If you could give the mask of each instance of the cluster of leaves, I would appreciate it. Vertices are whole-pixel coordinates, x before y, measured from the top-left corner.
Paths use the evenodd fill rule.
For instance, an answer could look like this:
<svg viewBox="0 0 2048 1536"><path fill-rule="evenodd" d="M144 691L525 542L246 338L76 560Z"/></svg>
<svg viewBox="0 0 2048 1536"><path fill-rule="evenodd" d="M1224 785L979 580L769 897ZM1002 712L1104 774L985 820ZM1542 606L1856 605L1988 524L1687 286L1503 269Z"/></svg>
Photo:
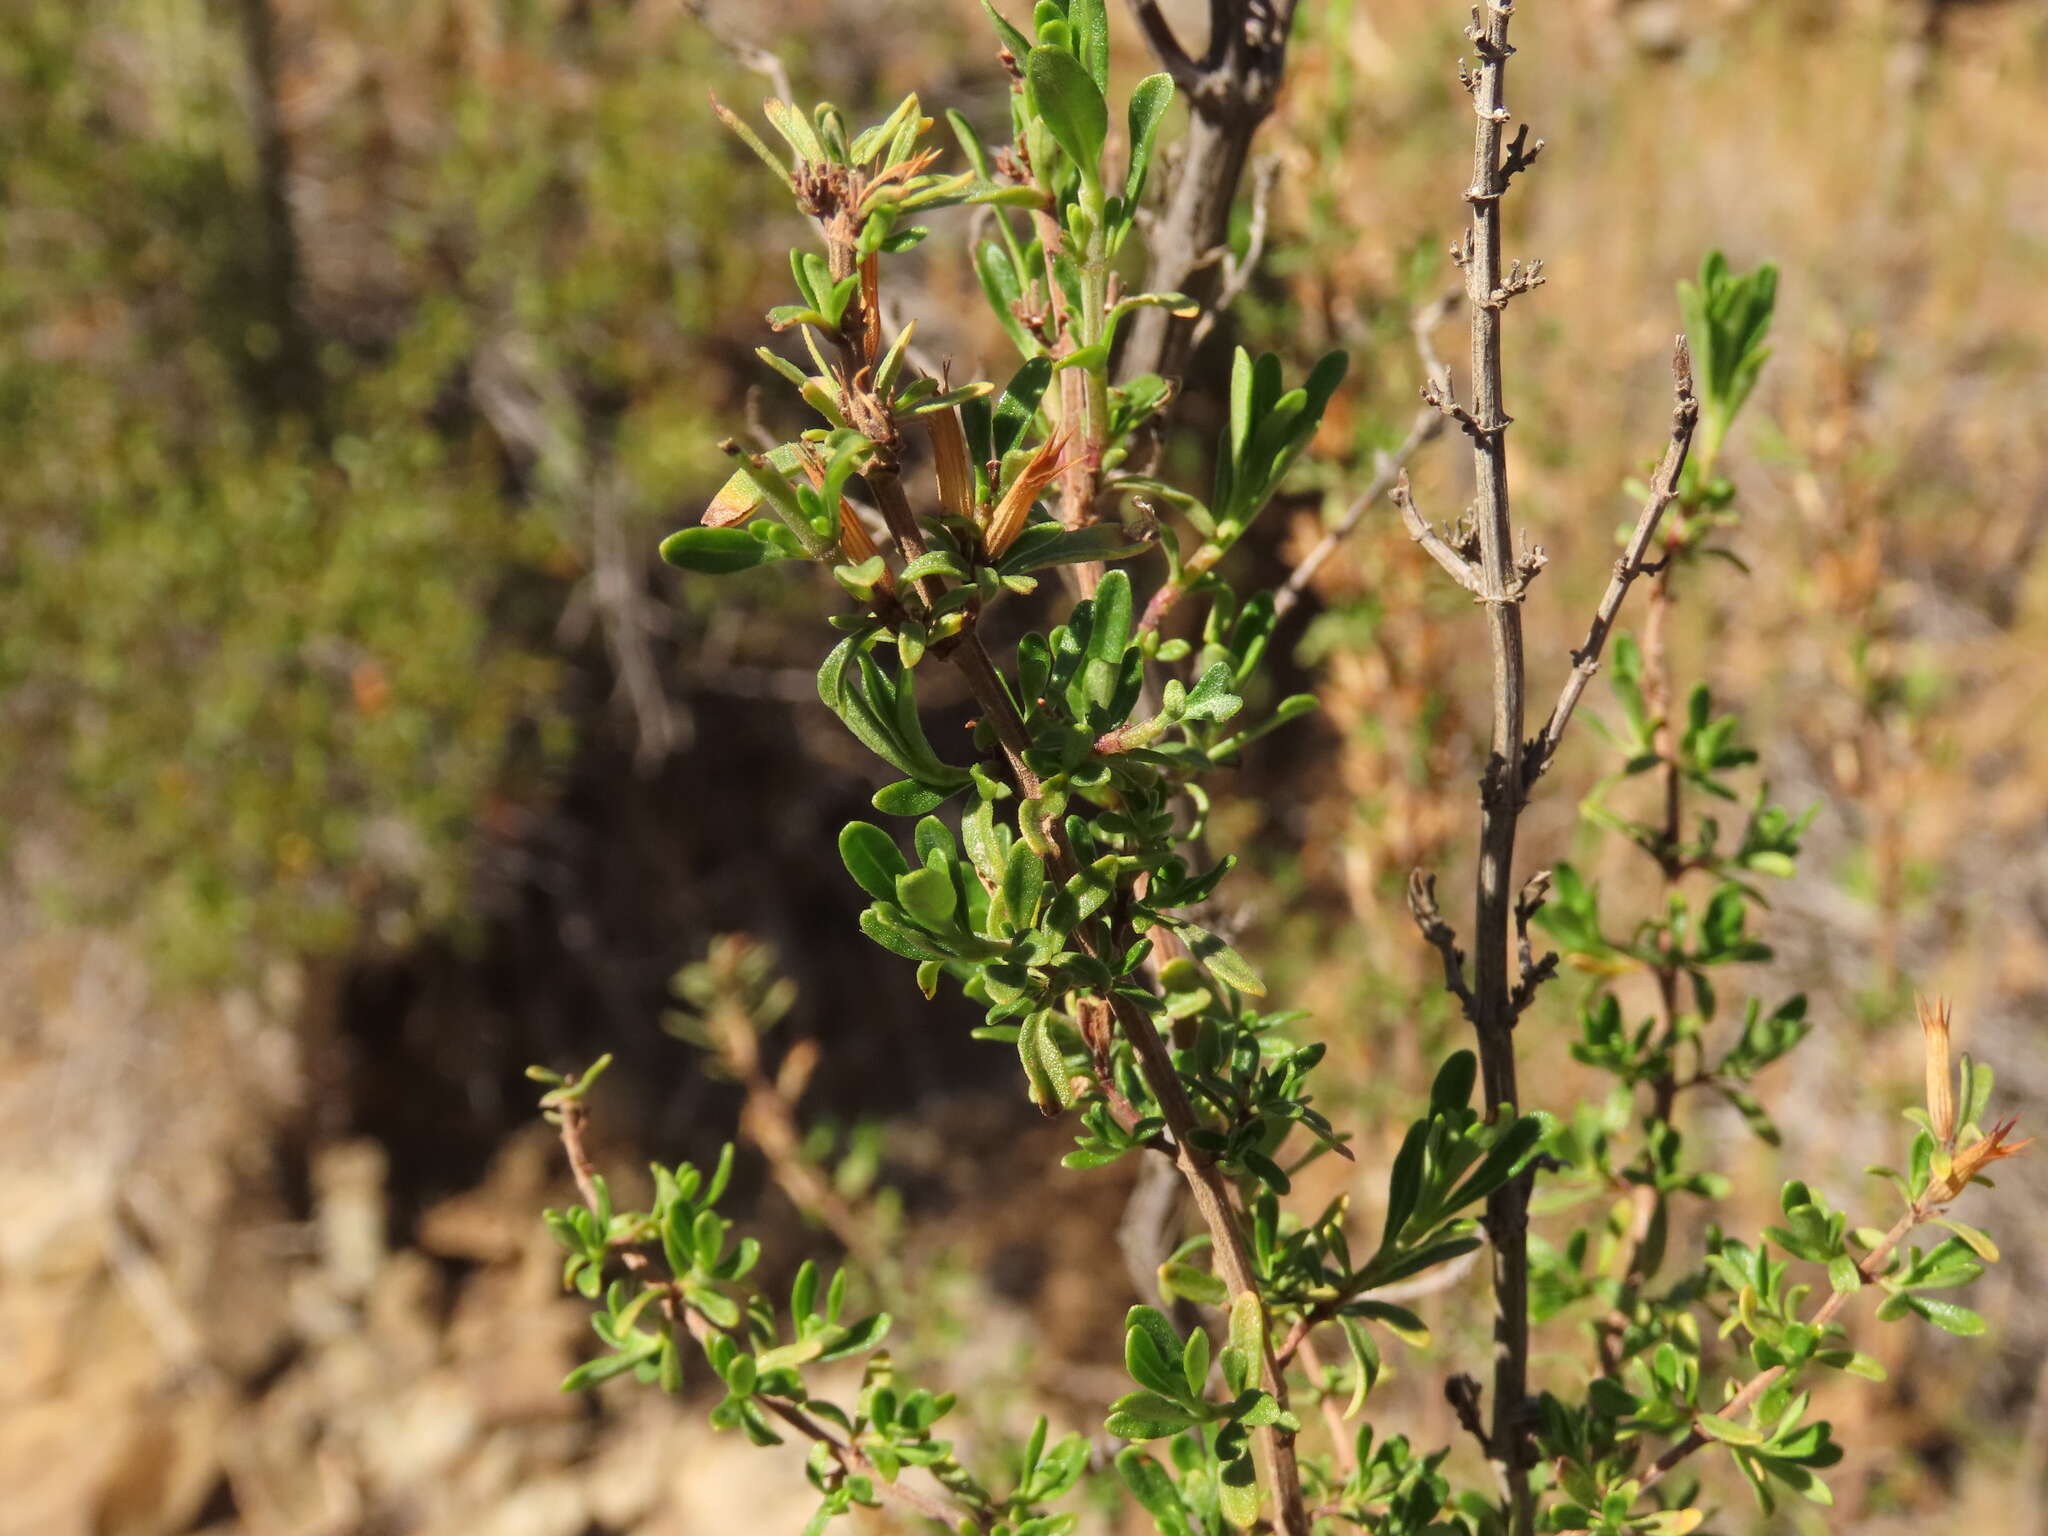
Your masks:
<svg viewBox="0 0 2048 1536"><path fill-rule="evenodd" d="M1354 1255L1347 1232L1347 1201L1335 1201L1315 1222L1289 1227L1262 1200L1253 1210L1272 1305L1311 1321L1340 1323L1358 1360L1361 1393L1378 1370L1374 1345L1358 1321L1371 1320L1410 1342L1427 1342L1428 1332L1414 1312L1371 1293L1399 1285L1480 1247L1473 1210L1524 1167L1547 1127L1547 1117L1502 1115L1489 1122L1469 1105L1477 1074L1477 1057L1462 1049L1448 1057L1432 1085L1426 1114L1411 1125L1389 1170L1380 1241L1363 1259Z"/></svg>
<svg viewBox="0 0 2048 1536"><path fill-rule="evenodd" d="M1111 266L1130 232L1172 86L1162 74L1133 91L1121 181L1107 164L1106 20L1100 3L1040 6L1030 39L997 21L1017 71L1009 149L993 155L965 119L950 118L972 169L951 177L934 171L914 98L876 128L849 135L830 106L804 117L777 103L768 112L793 161L745 135L819 221L828 253L792 259L805 300L770 317L801 330L811 370L765 353L824 422L769 453L747 454L705 521L663 545L672 562L708 573L801 556L824 562L856 606L832 621L847 632L819 670L819 695L869 749L904 777L875 794L881 812L919 817L908 852L883 827L856 821L839 838L842 860L872 900L861 925L882 946L917 962L928 994L949 975L988 1010L983 1035L1016 1043L1030 1094L1051 1111L1088 1097L1080 1159L1101 1161L1146 1140L1161 1117L1125 1040L1086 1036L1069 998L1114 997L1181 1027L1188 1079L1215 1113L1201 1136L1228 1168L1288 1188L1273 1149L1298 1124L1328 1145L1331 1131L1300 1091L1318 1052L1303 1057L1240 1004L1264 988L1237 952L1186 914L1210 898L1230 863L1202 859L1202 774L1233 762L1249 743L1313 702L1289 698L1249 728L1237 723L1274 625L1269 595L1242 600L1210 569L1264 507L1312 435L1344 368L1335 355L1290 390L1275 359L1239 354L1213 491L1208 501L1115 469L1168 391L1155 379L1109 380L1117 324L1141 303L1180 304L1172 294L1111 298ZM1024 635L1002 688L1024 742L1000 742L996 719L977 724L975 761L948 761L925 734L916 682L1001 600L1030 595L1042 570L1133 555L1155 544L1168 555L1167 586L1211 596L1198 636L1165 639L1138 609L1131 577L1112 568L1049 631ZM995 234L975 251L977 270L1021 361L1009 381L942 387L907 364L909 325L884 347L878 328L879 261L924 237L896 215L954 202L988 206ZM893 568L844 494L855 475L881 500L894 483L895 432L915 422L932 438L938 504L916 518L920 551ZM1181 509L1205 541L1186 563L1170 529L1135 543L1109 523L1070 524L1036 503L1077 465L1089 510L1134 494ZM1161 941L1170 934L1174 952L1159 989L1134 981ZM970 804L955 826L933 813L962 794ZM1112 1101L1136 1106L1119 1126L1103 1118ZM1014 747L1011 771L987 760Z"/></svg>
<svg viewBox="0 0 2048 1536"><path fill-rule="evenodd" d="M855 1507L876 1507L912 1467L946 1492L990 1536L1067 1536L1076 1517L1043 1509L1073 1489L1088 1462L1086 1441L1074 1434L1049 1445L1043 1418L1022 1450L1020 1471L1007 1493L995 1494L960 1463L950 1442L934 1432L955 1407L955 1398L904 1382L882 1345L892 1323L888 1314L849 1315L849 1272L839 1269L828 1282L812 1260L797 1268L784 1303L756 1277L760 1248L752 1237L732 1241L730 1221L717 1210L729 1187L734 1151L728 1144L708 1175L691 1164L651 1166L652 1200L646 1209L617 1209L604 1176L588 1173L583 1204L543 1213L549 1230L566 1252L563 1283L596 1303L591 1325L604 1350L565 1379L564 1390L581 1390L625 1374L674 1394L685 1389L685 1356L698 1357L722 1393L710 1413L713 1427L739 1429L757 1446L779 1445L790 1432L812 1440L808 1474L822 1501L807 1533ZM607 1056L573 1079L534 1068L530 1075L550 1086L540 1102L578 1156L587 1095L610 1064ZM846 1405L819 1392L813 1370L852 1360L864 1362L858 1394Z"/></svg>
<svg viewBox="0 0 2048 1536"><path fill-rule="evenodd" d="M1134 1313L1130 1361L1140 1389L1110 1413L1110 1433L1173 1440L1172 1467L1125 1458L1126 1479L1155 1516L1206 1531L1259 1518L1251 1432L1297 1426L1260 1375L1267 1329L1335 1322L1352 1343L1359 1401L1380 1367L1369 1324L1418 1341L1427 1331L1406 1308L1367 1295L1476 1248L1472 1208L1522 1167L1543 1130L1535 1119L1488 1120L1470 1108L1474 1060L1453 1057L1391 1174L1386 1232L1371 1254L1351 1253L1341 1206L1306 1224L1280 1209L1303 1162L1343 1147L1308 1088L1324 1050L1285 1037L1294 1015L1257 1010L1261 978L1197 915L1232 867L1202 852L1208 801L1201 781L1314 701L1291 697L1244 724L1276 620L1270 593L1239 594L1217 571L1309 443L1345 368L1334 353L1291 388L1276 358L1237 353L1211 486L1201 496L1125 467L1138 434L1169 396L1161 380L1111 377L1118 324L1140 304L1183 305L1177 295L1114 297L1113 266L1131 231L1172 85L1155 75L1132 92L1121 180L1110 166L1103 6L1075 0L1038 6L1030 37L997 21L1015 71L1010 146L994 153L962 118L950 119L971 169L950 177L934 169L914 99L873 130L849 134L829 106L807 117L770 105L790 159L745 135L818 222L826 252L793 258L802 299L770 317L800 331L808 367L764 353L822 420L788 444L740 459L704 524L672 535L663 554L685 568L720 574L791 557L824 563L853 608L831 619L845 634L819 670L819 696L899 778L873 797L879 812L917 818L908 841L864 820L841 831L841 860L871 902L860 921L877 944L916 963L927 995L950 980L986 1011L979 1036L1015 1045L1027 1093L1045 1112L1078 1111L1077 1169L1159 1142L1170 1114L1121 1017L1138 1012L1160 1031L1195 1120L1181 1134L1238 1187L1259 1290L1234 1292L1194 1239L1163 1266L1162 1294L1227 1307L1233 1333L1216 1355L1227 1396L1207 1400L1208 1334L1179 1338L1157 1310ZM909 329L883 338L877 308L887 258L924 235L893 220L901 202L982 204L992 234L974 250L975 270L1020 361L1008 381L940 384L910 364ZM992 608L1034 594L1040 572L1081 565L1084 588L1059 621L1019 639L961 759L933 742L919 717L919 672L959 658ZM931 441L935 502L913 510L897 473L898 432L914 425ZM1435 1490L1390 1440L1353 1491L1379 1502L1384 1478ZM1117 560L1150 550L1165 562L1149 602ZM863 484L897 546L891 559L849 493ZM1190 633L1164 635L1158 614L1184 599L1197 609ZM1120 524L1098 519L1126 501L1140 511Z"/></svg>
<svg viewBox="0 0 2048 1536"><path fill-rule="evenodd" d="M1140 1388L1114 1402L1104 1426L1109 1433L1136 1443L1177 1437L1175 1460L1181 1474L1178 1482L1166 1476L1156 1462L1132 1448L1118 1456L1117 1470L1142 1505L1168 1530L1214 1530L1218 1514L1233 1527L1247 1527L1256 1519L1260 1498L1248 1431L1273 1424L1295 1433L1300 1424L1258 1385L1264 1323L1258 1296L1245 1291L1230 1305L1228 1339L1213 1360L1227 1400L1210 1401L1211 1341L1199 1326L1184 1341L1165 1314L1151 1306L1132 1307L1127 1322L1125 1366Z"/></svg>

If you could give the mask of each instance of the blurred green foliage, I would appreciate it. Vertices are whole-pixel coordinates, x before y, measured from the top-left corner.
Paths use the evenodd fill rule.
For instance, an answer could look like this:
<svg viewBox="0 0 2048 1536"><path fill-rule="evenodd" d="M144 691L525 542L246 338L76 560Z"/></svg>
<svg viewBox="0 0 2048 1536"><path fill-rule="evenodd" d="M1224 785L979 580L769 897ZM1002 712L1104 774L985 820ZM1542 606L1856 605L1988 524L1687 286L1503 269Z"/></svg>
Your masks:
<svg viewBox="0 0 2048 1536"><path fill-rule="evenodd" d="M592 559L592 486L608 485L635 552L648 516L706 474L704 345L724 293L747 290L746 254L724 232L744 225L753 191L726 186L727 156L690 150L707 125L701 33L612 13L351 2L314 9L172 1L82 8L55 2L7 6L0 31L0 607L0 783L17 861L53 909L97 921L136 919L171 971L196 979L233 974L274 947L333 949L372 931L387 942L460 916L481 828L513 825L571 742L557 624Z"/></svg>

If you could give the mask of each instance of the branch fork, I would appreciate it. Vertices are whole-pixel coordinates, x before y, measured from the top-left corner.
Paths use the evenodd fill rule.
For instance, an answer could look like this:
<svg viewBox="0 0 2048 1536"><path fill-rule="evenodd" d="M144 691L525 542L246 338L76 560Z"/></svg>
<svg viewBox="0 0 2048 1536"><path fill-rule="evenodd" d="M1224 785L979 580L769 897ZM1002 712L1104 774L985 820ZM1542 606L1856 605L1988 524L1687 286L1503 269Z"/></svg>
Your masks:
<svg viewBox="0 0 2048 1536"><path fill-rule="evenodd" d="M1477 567L1444 532L1425 519L1414 502L1407 474L1404 469L1398 475L1388 497L1399 510L1412 540L1423 548L1459 585L1481 600L1485 598L1484 580Z"/></svg>
<svg viewBox="0 0 2048 1536"><path fill-rule="evenodd" d="M1532 167L1546 146L1546 140L1537 138L1532 145L1529 141L1529 127L1525 124L1519 128L1515 137L1507 147L1501 173L1501 184L1504 189L1515 175Z"/></svg>

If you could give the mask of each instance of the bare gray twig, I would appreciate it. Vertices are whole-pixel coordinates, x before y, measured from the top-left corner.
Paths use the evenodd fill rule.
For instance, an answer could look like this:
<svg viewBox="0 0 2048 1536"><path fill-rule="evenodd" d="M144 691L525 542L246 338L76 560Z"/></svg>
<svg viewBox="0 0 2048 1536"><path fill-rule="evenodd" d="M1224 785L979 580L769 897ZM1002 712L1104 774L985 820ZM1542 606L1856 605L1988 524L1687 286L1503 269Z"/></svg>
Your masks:
<svg viewBox="0 0 2048 1536"><path fill-rule="evenodd" d="M1632 582L1649 567L1645 558L1666 510L1675 497L1699 415L1686 337L1677 337L1672 360L1675 398L1670 441L1633 531L1598 606L1584 643L1572 653L1573 667L1542 731L1529 746L1524 768L1524 788L1534 783L1552 762L1576 706L1599 665L1604 646Z"/></svg>
<svg viewBox="0 0 2048 1536"><path fill-rule="evenodd" d="M1131 0L1131 8L1156 59L1174 81L1176 89L1192 98L1203 86L1203 70L1179 41L1155 0Z"/></svg>
<svg viewBox="0 0 2048 1536"><path fill-rule="evenodd" d="M1443 534L1426 520L1414 503L1405 470L1398 475L1390 497L1400 512L1412 538L1460 585L1483 599L1487 593L1483 580L1477 568L1453 547Z"/></svg>
<svg viewBox="0 0 2048 1536"><path fill-rule="evenodd" d="M564 640L578 640L594 617L614 672L614 695L635 723L635 769L648 776L689 739L694 727L687 707L667 693L654 641L665 631L670 614L651 592L630 517L631 488L609 457L568 383L529 335L509 330L485 343L472 363L470 396L506 451L549 494L582 513L587 530L589 575L573 588L557 629Z"/></svg>
<svg viewBox="0 0 2048 1536"><path fill-rule="evenodd" d="M1356 529L1368 511L1386 496L1416 452L1443 432L1444 418L1434 407L1424 406L1417 413L1403 442L1390 452L1377 455L1374 475L1337 521L1298 564L1275 594L1274 607L1276 623L1294 608L1322 566ZM1417 311L1410 328L1422 362L1426 381L1444 377L1446 371L1429 335L1457 303L1455 293L1437 299Z"/></svg>
<svg viewBox="0 0 2048 1536"><path fill-rule="evenodd" d="M1445 988L1460 1000L1468 1019L1472 1017L1476 1003L1465 978L1465 956L1457 941L1455 932L1442 917L1436 896L1434 875L1417 870L1409 874L1408 901L1411 914L1424 939L1439 951L1443 962Z"/></svg>
<svg viewBox="0 0 2048 1536"><path fill-rule="evenodd" d="M765 76L778 100L792 102L795 98L786 68L779 55L768 49L739 37L711 15L708 0L685 0L685 7L711 37L745 67Z"/></svg>
<svg viewBox="0 0 2048 1536"><path fill-rule="evenodd" d="M1512 1031L1517 1013L1510 952L1511 876L1524 783L1522 760L1526 684L1520 602L1538 560L1532 553L1517 558L1509 497L1505 432L1512 421L1503 407L1501 328L1506 307L1501 202L1511 176L1528 158L1517 150L1503 155L1503 130L1511 115L1504 100L1512 5L1480 0L1466 34L1479 55L1477 69L1461 73L1476 115L1472 178L1464 194L1470 213L1467 231L1452 256L1465 275L1471 338L1472 407L1460 406L1448 384L1428 392L1471 438L1477 496L1478 567L1493 659L1493 710L1490 757L1482 779L1480 833L1473 931L1473 981L1466 1008L1476 1031L1487 1115L1517 1113L1521 1104ZM1516 1177L1488 1196L1485 1224L1492 1243L1496 1349L1487 1441L1490 1460L1506 1493L1509 1536L1530 1536L1535 1520L1525 1408L1529 1346L1527 1232L1529 1180Z"/></svg>
<svg viewBox="0 0 2048 1536"><path fill-rule="evenodd" d="M1557 952L1549 952L1539 959L1534 956L1530 930L1531 921L1547 899L1553 877L1548 869L1529 878L1517 898L1514 913L1520 974L1511 999L1517 1018L1530 1005L1541 986L1556 974L1559 958Z"/></svg>
<svg viewBox="0 0 2048 1536"><path fill-rule="evenodd" d="M1231 307L1246 289L1263 255L1268 233L1271 195L1282 163L1277 156L1265 156L1255 165L1252 178L1251 213L1245 253L1240 259L1225 247L1213 253L1223 264L1223 275L1215 298L1196 320L1190 340L1190 349L1199 348L1213 330L1218 318Z"/></svg>

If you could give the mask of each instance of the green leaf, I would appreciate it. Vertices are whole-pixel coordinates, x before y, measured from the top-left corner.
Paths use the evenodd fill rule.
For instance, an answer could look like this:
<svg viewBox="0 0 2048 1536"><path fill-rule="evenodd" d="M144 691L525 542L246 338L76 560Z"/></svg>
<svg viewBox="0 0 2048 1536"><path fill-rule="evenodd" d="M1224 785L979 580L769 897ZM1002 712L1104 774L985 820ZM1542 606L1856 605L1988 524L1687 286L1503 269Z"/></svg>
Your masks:
<svg viewBox="0 0 2048 1536"><path fill-rule="evenodd" d="M1029 39L997 11L991 0L982 0L983 8L994 25L1005 46L1017 60L1022 60L1030 51L1032 46Z"/></svg>
<svg viewBox="0 0 2048 1536"><path fill-rule="evenodd" d="M1718 1415L1702 1413L1695 1420L1700 1430L1710 1437L1732 1446L1749 1447L1763 1445L1765 1437L1762 1432Z"/></svg>
<svg viewBox="0 0 2048 1536"><path fill-rule="evenodd" d="M1076 54L1100 92L1107 94L1109 81L1109 46L1108 23L1104 0L1067 0L1067 19L1073 32Z"/></svg>
<svg viewBox="0 0 2048 1536"><path fill-rule="evenodd" d="M1104 95L1086 68L1071 54L1057 47L1032 47L1025 61L1025 80L1032 99L1048 130L1089 182L1099 181L1101 153L1107 136L1108 118Z"/></svg>
<svg viewBox="0 0 2048 1536"><path fill-rule="evenodd" d="M983 241L976 248L973 255L975 269L989 307L1019 353L1030 358L1041 351L1040 345L1025 329L1016 309L1023 296L1023 286L1004 247L994 241Z"/></svg>
<svg viewBox="0 0 2048 1536"><path fill-rule="evenodd" d="M1873 1357L1859 1352L1843 1350L1830 1352L1816 1357L1822 1363L1836 1367L1851 1375L1875 1382L1884 1382L1887 1378L1887 1373L1883 1365Z"/></svg>
<svg viewBox="0 0 2048 1536"><path fill-rule="evenodd" d="M1217 936L1192 923L1176 922L1175 926L1191 952L1216 978L1241 993L1253 996L1264 996L1265 984L1238 952Z"/></svg>
<svg viewBox="0 0 2048 1536"><path fill-rule="evenodd" d="M1117 1472L1138 1502L1159 1524L1162 1531L1183 1533L1187 1528L1186 1515L1177 1487L1156 1460L1133 1447L1127 1447L1116 1456L1114 1462Z"/></svg>
<svg viewBox="0 0 2048 1536"><path fill-rule="evenodd" d="M953 926L957 908L957 891L948 872L931 868L921 868L896 878L894 895L907 912L921 924L934 931L946 930Z"/></svg>
<svg viewBox="0 0 2048 1536"><path fill-rule="evenodd" d="M660 555L668 564L701 574L722 575L752 568L786 558L784 553L742 527L698 527L684 528L668 536L660 545Z"/></svg>
<svg viewBox="0 0 2048 1536"><path fill-rule="evenodd" d="M903 853L886 831L869 823L856 821L843 828L839 838L839 852L848 870L863 889L879 900L887 901L896 899L896 880L910 870Z"/></svg>
<svg viewBox="0 0 2048 1536"><path fill-rule="evenodd" d="M1139 1385L1176 1400L1186 1395L1180 1368L1183 1350L1177 1339L1169 1346L1163 1347L1153 1330L1133 1324L1126 1331L1125 1361L1127 1372Z"/></svg>
<svg viewBox="0 0 2048 1536"><path fill-rule="evenodd" d="M1128 572L1114 568L1102 577L1091 605L1092 622L1086 652L1092 681L1099 678L1107 681L1088 689L1092 703L1106 703L1111 696L1131 634L1134 614L1133 592Z"/></svg>
<svg viewBox="0 0 2048 1536"><path fill-rule="evenodd" d="M585 1363L574 1370L562 1381L560 1390L564 1392L576 1392L588 1389L634 1369L640 1362L642 1357L632 1353L616 1353L603 1356Z"/></svg>
<svg viewBox="0 0 2048 1536"><path fill-rule="evenodd" d="M1034 925L1045 882L1043 860L1020 839L1011 846L1002 874L1001 893L1009 921L1017 930L1027 930Z"/></svg>
<svg viewBox="0 0 2048 1536"><path fill-rule="evenodd" d="M1980 1229L1949 1217L1937 1216L1932 1220L1960 1238L1976 1255L1987 1263L1998 1263L2001 1256L2000 1251L1990 1235Z"/></svg>
<svg viewBox="0 0 2048 1536"><path fill-rule="evenodd" d="M1182 718L1189 720L1209 720L1219 722L1230 719L1242 706L1242 699L1232 691L1235 684L1234 670L1228 662L1219 660L1211 665L1187 694L1181 712Z"/></svg>
<svg viewBox="0 0 2048 1536"><path fill-rule="evenodd" d="M1395 1303L1368 1298L1348 1304L1346 1311L1351 1315L1379 1323L1411 1347L1427 1348L1432 1340L1431 1330L1416 1313Z"/></svg>
<svg viewBox="0 0 2048 1536"><path fill-rule="evenodd" d="M1071 1079L1063 1053L1051 1031L1049 1014L1040 1010L1029 1015L1020 1028L1017 1043L1019 1055L1033 1101L1045 1112L1052 1113L1071 1106L1074 1096Z"/></svg>
<svg viewBox="0 0 2048 1536"><path fill-rule="evenodd" d="M1037 356L1026 361L1011 378L995 405L992 426L992 457L1000 459L1009 453L1032 423L1052 376L1053 364L1049 358Z"/></svg>
<svg viewBox="0 0 2048 1536"><path fill-rule="evenodd" d="M1543 1123L1537 1116L1524 1116L1503 1132L1471 1175L1457 1190L1446 1208L1447 1213L1493 1192L1511 1177L1517 1164L1532 1150L1544 1131Z"/></svg>
<svg viewBox="0 0 2048 1536"><path fill-rule="evenodd" d="M1149 174L1157 133L1174 95L1173 81L1166 73L1155 73L1142 79L1134 89L1128 107L1130 158L1125 180L1124 197L1128 216L1142 197Z"/></svg>
<svg viewBox="0 0 2048 1536"><path fill-rule="evenodd" d="M1251 1428L1268 1427L1278 1423L1281 1417L1281 1411L1276 1399L1269 1393L1262 1390L1245 1394L1247 1401L1240 1412L1233 1408L1235 1421Z"/></svg>
<svg viewBox="0 0 2048 1536"><path fill-rule="evenodd" d="M1477 1059L1473 1051L1461 1049L1452 1053L1445 1061L1433 1082L1430 1094L1430 1109L1432 1114L1443 1114L1467 1107L1477 1078Z"/></svg>
<svg viewBox="0 0 2048 1536"><path fill-rule="evenodd" d="M898 816L921 816L929 813L958 792L933 789L913 779L904 779L883 787L872 796L871 803L877 811Z"/></svg>
<svg viewBox="0 0 2048 1536"><path fill-rule="evenodd" d="M1199 1399L1203 1396L1211 1359L1211 1346L1207 1333L1199 1326L1191 1331L1181 1356L1182 1372L1187 1394L1192 1398Z"/></svg>
<svg viewBox="0 0 2048 1536"><path fill-rule="evenodd" d="M934 945L929 938L893 920L878 907L871 906L863 910L859 920L860 927L873 941L901 957L922 962L943 962L954 957Z"/></svg>
<svg viewBox="0 0 2048 1536"><path fill-rule="evenodd" d="M972 125L957 109L945 109L944 116L970 165L978 176L985 181L991 179L991 166L986 148L979 134Z"/></svg>
<svg viewBox="0 0 2048 1536"><path fill-rule="evenodd" d="M892 1317L886 1313L878 1313L844 1328L818 1356L819 1363L827 1363L874 1349L882 1343L892 1326ZM835 1315L836 1309L828 1304L827 1315ZM840 1277L835 1277L834 1290L839 1289Z"/></svg>
<svg viewBox="0 0 2048 1536"><path fill-rule="evenodd" d="M1974 1337L1983 1334L1986 1328L1983 1318L1973 1311L1952 1302L1922 1295L1915 1295L1912 1300L1915 1309L1938 1327L1952 1334L1965 1337Z"/></svg>
<svg viewBox="0 0 2048 1536"><path fill-rule="evenodd" d="M1220 1471L1217 1486L1219 1505L1226 1519L1237 1529L1248 1529L1257 1522L1261 1501L1261 1495L1252 1458L1247 1453L1224 1464Z"/></svg>
<svg viewBox="0 0 2048 1536"><path fill-rule="evenodd" d="M1147 1338L1155 1355L1162 1361L1179 1359L1183 1350L1183 1340L1166 1314L1158 1308L1140 1304L1129 1308L1126 1315L1126 1335L1142 1334Z"/></svg>
<svg viewBox="0 0 2048 1536"><path fill-rule="evenodd" d="M1127 1440L1142 1441L1165 1438L1193 1425L1197 1420L1188 1409L1156 1392L1138 1391L1119 1398L1112 1406L1103 1426L1108 1433Z"/></svg>
<svg viewBox="0 0 2048 1536"><path fill-rule="evenodd" d="M1387 1209L1381 1244L1383 1253L1394 1246L1420 1200L1423 1186L1423 1168L1429 1130L1428 1121L1418 1121L1412 1125L1393 1163L1389 1176Z"/></svg>
<svg viewBox="0 0 2048 1536"><path fill-rule="evenodd" d="M1210 1306L1221 1306L1229 1299L1229 1291L1226 1282L1211 1272L1182 1262L1169 1261L1160 1265L1159 1282L1161 1293L1168 1298L1179 1298Z"/></svg>
<svg viewBox="0 0 2048 1536"><path fill-rule="evenodd" d="M786 140L797 154L808 161L823 162L830 158L822 141L801 111L779 100L764 102L764 110L772 125Z"/></svg>
<svg viewBox="0 0 2048 1536"><path fill-rule="evenodd" d="M1279 1195L1285 1195L1291 1192L1291 1180L1282 1168L1269 1157L1255 1148L1246 1148L1240 1155L1240 1159L1246 1169Z"/></svg>
<svg viewBox="0 0 2048 1536"><path fill-rule="evenodd" d="M1255 1379L1263 1364L1265 1327L1263 1310L1257 1293L1247 1290L1237 1294L1232 1302L1229 1319L1229 1344L1252 1364L1252 1374Z"/></svg>

